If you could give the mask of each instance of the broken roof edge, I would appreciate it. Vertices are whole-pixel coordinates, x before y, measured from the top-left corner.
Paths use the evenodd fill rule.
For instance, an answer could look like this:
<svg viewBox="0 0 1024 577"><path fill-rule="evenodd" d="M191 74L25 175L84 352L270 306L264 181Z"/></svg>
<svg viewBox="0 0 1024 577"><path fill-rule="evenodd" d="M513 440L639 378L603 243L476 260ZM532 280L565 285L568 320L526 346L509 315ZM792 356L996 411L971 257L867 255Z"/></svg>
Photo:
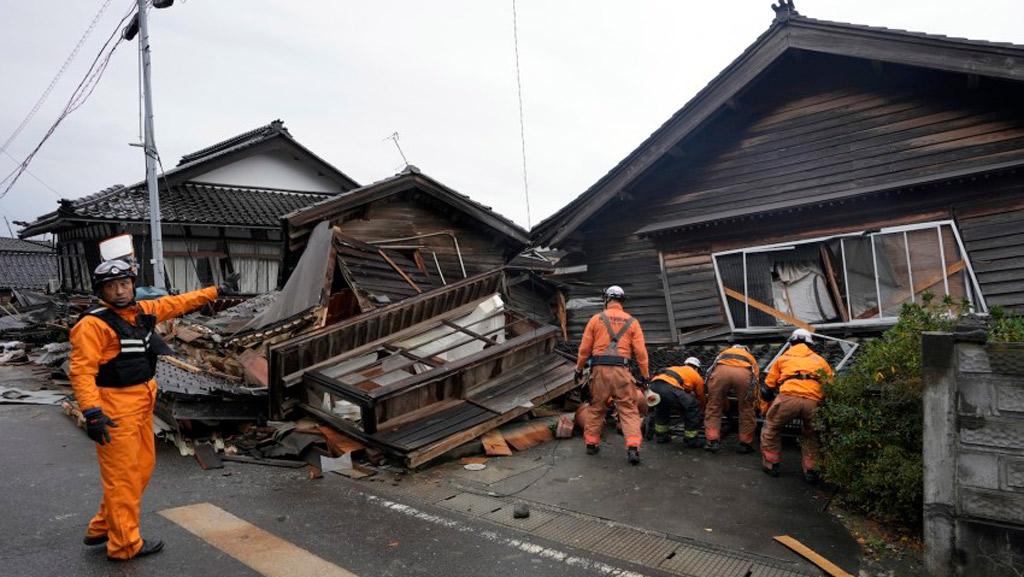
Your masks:
<svg viewBox="0 0 1024 577"><path fill-rule="evenodd" d="M1008 43L997 43L809 18L795 13L784 19L778 19L735 59L682 107L599 180L557 212L544 219L530 230L532 243L537 246L557 246L671 149L697 130L732 98L752 83L786 52L795 49L863 59L872 59L912 66L1020 81L1024 81L1024 46ZM1003 60L985 65L976 56L980 54L999 54ZM836 35L860 41L855 47L835 41ZM911 55L900 49L912 46L924 47L920 54ZM935 52L936 48L946 48L944 55ZM887 46L876 45L889 41Z"/></svg>
<svg viewBox="0 0 1024 577"><path fill-rule="evenodd" d="M530 244L529 232L506 217L466 195L458 192L419 170L416 166L409 165L402 172L356 189L335 196L283 216L282 220L287 222L289 228L300 227L341 212L415 188L473 217L507 238L520 244L524 247Z"/></svg>

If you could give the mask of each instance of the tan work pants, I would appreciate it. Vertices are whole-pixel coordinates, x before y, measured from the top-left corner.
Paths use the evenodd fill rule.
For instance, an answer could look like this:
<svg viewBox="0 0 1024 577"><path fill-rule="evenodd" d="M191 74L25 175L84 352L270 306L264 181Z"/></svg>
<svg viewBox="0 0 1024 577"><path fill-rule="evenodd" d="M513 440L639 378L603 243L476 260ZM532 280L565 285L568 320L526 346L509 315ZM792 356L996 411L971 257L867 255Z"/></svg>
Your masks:
<svg viewBox="0 0 1024 577"><path fill-rule="evenodd" d="M817 468L817 463L819 456L819 443L817 434L813 427L813 420L819 401L807 398L781 394L774 401L766 414L761 436L761 449L764 463L767 467L781 461L781 431L784 426L795 419L802 419L801 451L802 455L802 467L804 472Z"/></svg>
<svg viewBox="0 0 1024 577"><path fill-rule="evenodd" d="M752 376L750 370L745 368L719 364L714 369L709 377L707 385L707 405L705 410L704 423L706 439L712 441L720 439L721 422L728 393L732 392L738 400L738 408L740 425L739 438L741 442L749 444L753 443L756 426L752 395L748 395Z"/></svg>
<svg viewBox="0 0 1024 577"><path fill-rule="evenodd" d="M608 399L612 399L616 406L619 420L627 447L640 447L642 439L641 419L637 403L638 397L634 378L626 367L597 365L592 368L589 385L591 396L590 404L584 410L584 439L587 444L599 444L604 423L604 416Z"/></svg>

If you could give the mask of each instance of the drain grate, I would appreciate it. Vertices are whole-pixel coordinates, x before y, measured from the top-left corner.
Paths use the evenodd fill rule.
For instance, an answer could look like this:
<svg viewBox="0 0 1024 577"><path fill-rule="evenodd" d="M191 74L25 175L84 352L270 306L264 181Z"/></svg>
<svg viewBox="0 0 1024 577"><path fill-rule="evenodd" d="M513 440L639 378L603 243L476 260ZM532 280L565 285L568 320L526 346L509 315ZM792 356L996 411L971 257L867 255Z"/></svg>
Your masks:
<svg viewBox="0 0 1024 577"><path fill-rule="evenodd" d="M525 519L513 519L514 499L504 499L464 492L446 495L435 489L427 500L436 506L500 525L516 529L531 535L578 549L684 577L749 577L796 577L807 577L812 574L777 560L667 536L613 523L581 514L564 511L530 502L531 516ZM422 501L425 495L418 495L415 487L406 485L400 491L406 495Z"/></svg>
<svg viewBox="0 0 1024 577"><path fill-rule="evenodd" d="M531 508L530 516L523 519L515 519L513 516L514 505L510 504L505 504L500 510L483 515L484 519L528 532L534 531L560 516L554 513L534 508Z"/></svg>

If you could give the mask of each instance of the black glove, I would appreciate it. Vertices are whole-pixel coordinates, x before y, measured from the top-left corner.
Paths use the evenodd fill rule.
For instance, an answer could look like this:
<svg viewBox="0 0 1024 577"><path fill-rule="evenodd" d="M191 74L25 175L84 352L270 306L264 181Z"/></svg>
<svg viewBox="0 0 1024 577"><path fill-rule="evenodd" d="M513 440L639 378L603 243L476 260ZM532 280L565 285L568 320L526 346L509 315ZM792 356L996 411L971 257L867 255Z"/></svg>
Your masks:
<svg viewBox="0 0 1024 577"><path fill-rule="evenodd" d="M237 271L226 276L222 283L218 284L218 296L233 295L239 293L239 282L241 275Z"/></svg>
<svg viewBox="0 0 1024 577"><path fill-rule="evenodd" d="M579 384L581 382L583 374L581 370L575 370L574 375L574 382L575 384Z"/></svg>
<svg viewBox="0 0 1024 577"><path fill-rule="evenodd" d="M86 431L89 438L100 445L105 445L111 441L111 437L107 429L108 426L116 428L118 425L103 413L102 409L98 408L92 408L85 411L83 415L86 419Z"/></svg>

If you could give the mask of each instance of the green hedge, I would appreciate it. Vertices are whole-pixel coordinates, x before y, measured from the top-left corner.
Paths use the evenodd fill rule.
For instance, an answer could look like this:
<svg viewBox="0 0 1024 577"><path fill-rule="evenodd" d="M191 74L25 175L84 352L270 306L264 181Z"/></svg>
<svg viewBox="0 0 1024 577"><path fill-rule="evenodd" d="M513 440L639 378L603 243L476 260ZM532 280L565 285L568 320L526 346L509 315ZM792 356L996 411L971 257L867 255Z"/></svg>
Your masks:
<svg viewBox="0 0 1024 577"><path fill-rule="evenodd" d="M948 300L935 304L930 295L925 295L924 302L904 305L897 323L877 339L863 344L852 367L837 376L826 388L826 399L818 411L817 426L821 431L824 460L822 471L825 480L839 488L837 499L880 520L914 526L921 522L923 482L922 433L921 333L927 331L952 331L966 305Z"/></svg>

